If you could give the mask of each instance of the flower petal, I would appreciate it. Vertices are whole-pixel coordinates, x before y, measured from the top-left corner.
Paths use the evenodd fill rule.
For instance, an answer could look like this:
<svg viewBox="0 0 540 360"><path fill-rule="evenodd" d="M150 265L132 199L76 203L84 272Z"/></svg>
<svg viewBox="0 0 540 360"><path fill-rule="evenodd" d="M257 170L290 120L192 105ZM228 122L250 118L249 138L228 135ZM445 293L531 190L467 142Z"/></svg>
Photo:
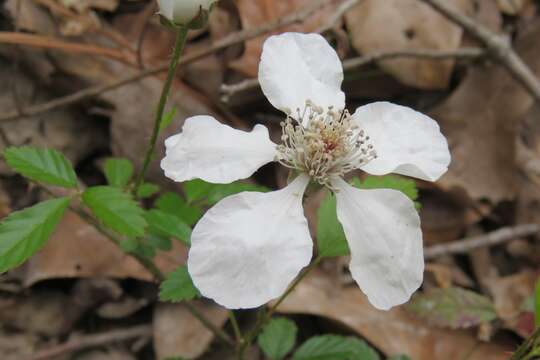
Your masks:
<svg viewBox="0 0 540 360"><path fill-rule="evenodd" d="M424 266L422 236L419 217L413 203L409 198L399 191L388 189L362 190L352 187L343 180L334 180L333 185L339 190L336 194L338 219L343 226L351 252L350 269L353 277L373 305L378 309L385 310L408 301L411 295L422 283Z"/></svg>
<svg viewBox="0 0 540 360"><path fill-rule="evenodd" d="M308 176L302 175L284 189L268 193L245 192L226 198L209 210L194 228L191 239L192 243L189 253L188 268L195 285L203 295L228 308L256 308L283 294L289 284L304 266L308 264L312 255L312 244L307 221L303 214L302 197L309 180Z"/></svg>
<svg viewBox="0 0 540 360"><path fill-rule="evenodd" d="M425 115L410 108L386 102L378 102L359 107L354 114L353 118L359 127L365 130L378 156L360 169L374 175L384 175L392 172L434 182L447 171L451 158L446 139L441 133L437 122Z"/></svg>
<svg viewBox="0 0 540 360"><path fill-rule="evenodd" d="M166 156L161 162L161 168L165 171L165 175L173 180L180 182L197 178L213 183L228 183L251 176L259 167L274 160L276 153L275 144L270 140L267 128L257 124L251 132L241 131L220 123L211 116L196 116L186 119L182 133L170 137L165 141L166 151Z"/></svg>
<svg viewBox="0 0 540 360"><path fill-rule="evenodd" d="M296 114L296 109L303 110L308 99L316 105L325 108L332 105L337 109L343 109L345 105L345 94L340 90L343 79L343 71L340 59L334 50L323 37L317 34L284 33L280 35L270 37L265 41L259 67L259 82L264 93L272 105L278 109L288 113Z"/></svg>
<svg viewBox="0 0 540 360"><path fill-rule="evenodd" d="M174 4L173 0L158 0L159 14L160 14L166 18L171 21L173 21Z"/></svg>

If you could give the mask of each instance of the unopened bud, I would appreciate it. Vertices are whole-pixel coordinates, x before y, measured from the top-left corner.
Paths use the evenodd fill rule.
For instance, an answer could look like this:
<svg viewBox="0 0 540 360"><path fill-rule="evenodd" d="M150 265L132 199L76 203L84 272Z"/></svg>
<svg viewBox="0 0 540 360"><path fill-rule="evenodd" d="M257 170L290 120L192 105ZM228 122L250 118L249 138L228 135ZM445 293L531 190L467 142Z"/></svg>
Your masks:
<svg viewBox="0 0 540 360"><path fill-rule="evenodd" d="M203 27L206 23L211 6L219 0L158 0L159 8L159 14L171 23L177 26L186 26L192 28L196 28Z"/></svg>

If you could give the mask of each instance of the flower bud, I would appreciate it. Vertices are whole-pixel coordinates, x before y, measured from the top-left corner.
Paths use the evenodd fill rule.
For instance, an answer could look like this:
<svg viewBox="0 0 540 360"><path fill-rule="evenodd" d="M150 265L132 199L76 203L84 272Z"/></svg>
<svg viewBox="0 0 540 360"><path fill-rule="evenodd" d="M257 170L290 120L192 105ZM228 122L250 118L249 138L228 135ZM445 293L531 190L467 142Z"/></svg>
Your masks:
<svg viewBox="0 0 540 360"><path fill-rule="evenodd" d="M206 23L210 9L213 3L217 2L219 0L158 0L159 8L159 14L174 25L193 27L200 27Z"/></svg>

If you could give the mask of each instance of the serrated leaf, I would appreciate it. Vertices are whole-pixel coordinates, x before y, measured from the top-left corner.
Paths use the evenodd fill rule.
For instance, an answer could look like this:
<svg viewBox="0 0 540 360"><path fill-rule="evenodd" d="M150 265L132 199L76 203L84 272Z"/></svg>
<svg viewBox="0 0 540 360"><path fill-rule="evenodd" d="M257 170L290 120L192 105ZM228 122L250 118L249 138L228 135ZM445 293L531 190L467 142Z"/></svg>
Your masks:
<svg viewBox="0 0 540 360"><path fill-rule="evenodd" d="M202 210L199 206L187 204L185 200L176 193L169 192L162 195L156 200L155 205L157 208L169 214L176 216L182 220L188 225L193 225L200 219L203 214Z"/></svg>
<svg viewBox="0 0 540 360"><path fill-rule="evenodd" d="M168 127L174 118L175 115L177 110L176 107L173 106L162 118L160 124L160 128L159 130L161 131Z"/></svg>
<svg viewBox="0 0 540 360"><path fill-rule="evenodd" d="M208 183L202 180L198 179L194 179L186 182L183 185L183 187L186 197L188 203L191 203L195 201L200 200L204 198L208 195L212 188L215 184Z"/></svg>
<svg viewBox="0 0 540 360"><path fill-rule="evenodd" d="M268 358L272 360L282 360L292 349L296 341L297 328L294 322L285 318L273 318L263 329L258 338L258 344Z"/></svg>
<svg viewBox="0 0 540 360"><path fill-rule="evenodd" d="M173 272L168 274L166 280L163 281L160 287L159 297L161 301L179 302L184 301L191 300L199 296L198 290L196 289L190 276L186 266L182 266Z"/></svg>
<svg viewBox="0 0 540 360"><path fill-rule="evenodd" d="M122 188L126 186L130 180L133 175L134 169L133 164L128 159L120 158L108 158L105 163L104 170L107 181L109 185Z"/></svg>
<svg viewBox="0 0 540 360"><path fill-rule="evenodd" d="M76 188L78 184L75 172L70 162L65 158L63 154L54 149L41 149L29 147L10 147L4 151L4 156L8 166L25 177L35 181L47 184L69 188Z"/></svg>
<svg viewBox="0 0 540 360"><path fill-rule="evenodd" d="M416 201L418 198L418 192L415 181L413 180L393 175L386 175L384 176L367 176L364 180L359 182L354 185L361 189L392 189L397 190L402 192L413 201L418 209L421 205Z"/></svg>
<svg viewBox="0 0 540 360"><path fill-rule="evenodd" d="M136 194L137 198L142 199L150 197L158 192L159 192L160 189L158 185L150 183L142 183L137 190Z"/></svg>
<svg viewBox="0 0 540 360"><path fill-rule="evenodd" d="M311 338L299 347L292 357L293 360L378 360L379 356L372 348L363 341L352 337L345 337L334 335L323 335Z"/></svg>
<svg viewBox="0 0 540 360"><path fill-rule="evenodd" d="M416 294L406 307L409 311L435 325L445 327L449 327L453 329L474 327L484 322L489 322L493 320L497 317L494 306L491 300L487 297L466 289L455 287L441 289L435 288L422 293Z"/></svg>
<svg viewBox="0 0 540 360"><path fill-rule="evenodd" d="M123 235L135 237L144 235L147 224L143 216L145 211L133 200L131 195L118 188L110 186L98 186L87 189L82 196L83 202L88 206L95 216L109 228Z"/></svg>
<svg viewBox="0 0 540 360"><path fill-rule="evenodd" d="M149 226L149 231L162 236L175 238L184 242L185 244L190 245L191 232L191 228L179 218L175 216L153 208L145 213L145 218Z"/></svg>
<svg viewBox="0 0 540 360"><path fill-rule="evenodd" d="M29 208L12 213L0 223L0 274L21 264L35 253L41 249L55 229L69 204L70 198L60 198L42 202Z"/></svg>
<svg viewBox="0 0 540 360"><path fill-rule="evenodd" d="M335 196L328 192L318 208L317 237L319 256L329 257L342 256L349 254L349 249L343 228L337 217L336 206L336 200Z"/></svg>

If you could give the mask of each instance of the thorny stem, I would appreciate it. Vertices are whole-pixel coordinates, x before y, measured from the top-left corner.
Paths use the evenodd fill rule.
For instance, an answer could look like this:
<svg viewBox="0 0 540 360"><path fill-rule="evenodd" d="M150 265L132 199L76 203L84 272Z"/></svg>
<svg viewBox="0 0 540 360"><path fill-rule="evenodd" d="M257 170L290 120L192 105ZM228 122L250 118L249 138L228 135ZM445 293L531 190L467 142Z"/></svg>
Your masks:
<svg viewBox="0 0 540 360"><path fill-rule="evenodd" d="M178 29L172 58L170 62L166 79L163 87L156 114L153 131L149 142L147 151L144 160L142 169L138 176L134 187L135 191L139 188L143 181L153 156L160 129L161 122L164 114L165 107L175 74L178 63L187 38L188 28L183 26Z"/></svg>
<svg viewBox="0 0 540 360"><path fill-rule="evenodd" d="M260 315L259 319L252 330L246 335L239 349L238 356L238 360L243 360L245 356L245 352L255 338L260 332L265 324L269 321L277 309L283 302L294 290L300 283L320 262L323 258L322 256L318 256L311 263L292 283L284 294L280 296L278 300L272 305L268 311Z"/></svg>

